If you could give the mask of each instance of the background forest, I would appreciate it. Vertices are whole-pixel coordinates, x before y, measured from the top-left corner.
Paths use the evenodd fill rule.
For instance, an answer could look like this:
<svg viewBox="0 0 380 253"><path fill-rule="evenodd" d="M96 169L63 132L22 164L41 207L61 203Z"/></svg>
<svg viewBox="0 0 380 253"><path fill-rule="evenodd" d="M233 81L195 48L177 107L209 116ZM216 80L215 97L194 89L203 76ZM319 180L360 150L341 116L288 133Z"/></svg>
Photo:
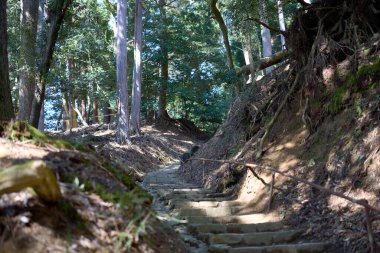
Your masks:
<svg viewBox="0 0 380 253"><path fill-rule="evenodd" d="M143 1L142 65L141 116L144 121L150 121L159 117L159 97L166 96L166 105L163 105L171 118L191 120L202 130L212 132L220 125L225 117L233 92L233 73L229 70L220 30L207 1L178 0L170 2L164 1ZM115 116L117 107L115 34L116 30L116 3L112 1L77 0L72 2L66 11L58 36L50 67L46 77L46 94L44 106L45 129L68 129L85 124L102 122L107 123ZM42 60L45 40L35 38L37 32L44 38L48 32L50 12L56 1L40 1L39 12L40 19L33 24L39 28L29 31L27 26L28 18L22 8L23 1L9 0L7 5L9 44L9 60L10 80L14 109L19 119L28 119L23 110L24 103L18 99L26 92L21 87L32 86L25 81L25 75L36 73ZM259 13L259 1L224 1L220 7L229 30L233 59L237 68L249 63L248 54L255 60L260 59L263 51L259 24L255 18ZM128 7L128 41L127 45L128 51L128 88L131 94L133 79L135 12L135 3L130 1ZM267 7L267 19L269 26L278 27L278 6L282 6L282 1L262 1ZM288 24L297 5L293 0L284 3L285 20ZM276 33L270 38L274 53L282 50L280 35ZM168 69L166 75L162 65L167 61ZM38 65L26 66L28 59ZM36 44L36 53L32 50Z"/></svg>

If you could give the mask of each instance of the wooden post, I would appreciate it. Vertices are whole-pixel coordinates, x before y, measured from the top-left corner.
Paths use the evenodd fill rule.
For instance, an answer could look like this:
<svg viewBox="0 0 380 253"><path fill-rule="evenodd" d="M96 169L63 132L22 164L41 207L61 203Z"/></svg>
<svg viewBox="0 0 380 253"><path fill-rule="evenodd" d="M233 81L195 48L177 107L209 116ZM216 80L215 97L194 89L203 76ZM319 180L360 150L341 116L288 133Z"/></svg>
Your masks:
<svg viewBox="0 0 380 253"><path fill-rule="evenodd" d="M269 197L267 209L267 211L268 213L271 209L272 198L273 194L273 190L275 182L275 173L273 172L272 174L272 178L270 188Z"/></svg>

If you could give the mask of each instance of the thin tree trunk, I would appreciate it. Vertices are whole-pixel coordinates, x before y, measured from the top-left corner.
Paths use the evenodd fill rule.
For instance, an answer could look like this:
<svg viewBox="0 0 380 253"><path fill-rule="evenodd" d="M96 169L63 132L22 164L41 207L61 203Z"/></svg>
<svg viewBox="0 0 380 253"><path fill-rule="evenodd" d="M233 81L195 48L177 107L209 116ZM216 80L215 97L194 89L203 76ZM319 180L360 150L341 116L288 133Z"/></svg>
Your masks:
<svg viewBox="0 0 380 253"><path fill-rule="evenodd" d="M81 102L81 115L84 121L87 122L87 116L86 105L86 101L85 97L82 97Z"/></svg>
<svg viewBox="0 0 380 253"><path fill-rule="evenodd" d="M103 108L103 123L108 124L110 124L111 120L111 114L110 105L107 101Z"/></svg>
<svg viewBox="0 0 380 253"><path fill-rule="evenodd" d="M142 75L142 60L141 62L142 54L142 8L143 8L142 4L142 0L136 0L135 21L135 26L134 39L135 37L134 46L134 55L133 78L132 100L131 119L131 132L140 135L140 125L141 97Z"/></svg>
<svg viewBox="0 0 380 253"><path fill-rule="evenodd" d="M87 122L86 122L82 116L82 115L78 108L77 104L77 100L75 99L74 103L74 107L72 108L75 112L77 116L81 122L82 124L81 123L82 128L84 126L88 126ZM77 126L78 128L78 125Z"/></svg>
<svg viewBox="0 0 380 253"><path fill-rule="evenodd" d="M77 113L75 109L76 107L75 100L76 102L76 96L74 90L73 83L75 67L75 64L73 59L69 59L68 62L69 82L69 87L68 91L69 99L69 107L71 126L73 128L78 128L78 117Z"/></svg>
<svg viewBox="0 0 380 253"><path fill-rule="evenodd" d="M31 113L30 122L33 126L38 127L39 118L43 101L44 101L45 95L46 83L47 75L49 71L54 50L60 28L67 10L72 1L73 0L56 0L50 5L54 7L50 9L50 13L51 19L50 27L48 32L46 45L41 63L39 67L39 73L37 79L36 88Z"/></svg>
<svg viewBox="0 0 380 253"><path fill-rule="evenodd" d="M28 121L30 116L31 109L33 101L35 86L36 68L35 64L36 56L36 39L38 19L38 11L39 3L38 1L22 0L21 31L20 59L21 71L20 69L19 100L19 106L18 119Z"/></svg>
<svg viewBox="0 0 380 253"><path fill-rule="evenodd" d="M278 14L280 30L283 31L285 31L286 30L284 14L283 9L283 0L277 0ZM282 49L284 49L286 48L286 44L284 35L282 33L281 36L281 41Z"/></svg>
<svg viewBox="0 0 380 253"><path fill-rule="evenodd" d="M129 127L128 120L129 122L128 101L127 78L127 49L126 45L127 41L127 12L128 0L118 0L117 3L117 63L117 76L118 98L118 121L116 135L116 141L121 144L129 143Z"/></svg>
<svg viewBox="0 0 380 253"><path fill-rule="evenodd" d="M39 131L44 132L44 115L45 117L44 110L44 102L41 109L39 121L38 128Z"/></svg>
<svg viewBox="0 0 380 253"><path fill-rule="evenodd" d="M92 100L93 116L93 124L95 124L99 123L99 119L98 104L96 95L97 91L97 84L94 83L93 86L94 92Z"/></svg>
<svg viewBox="0 0 380 253"><path fill-rule="evenodd" d="M8 40L7 29L7 16L6 9L7 1L3 0L0 3L0 121L8 121L14 118L14 114L11 93L9 77L9 68L8 57L7 44Z"/></svg>
<svg viewBox="0 0 380 253"><path fill-rule="evenodd" d="M264 26L262 24L261 26L261 35L263 47L263 56L264 58L269 57L271 57L272 53L272 47L270 30ZM264 0L260 0L259 3L259 11L260 21L266 24L268 24L267 12L266 1ZM265 73L268 74L273 71L273 67L269 67L265 69Z"/></svg>
<svg viewBox="0 0 380 253"><path fill-rule="evenodd" d="M63 113L63 108L62 108L59 115L56 123L56 128L55 126L56 131L58 131L60 123L62 119ZM63 130L63 125L62 128Z"/></svg>
<svg viewBox="0 0 380 253"><path fill-rule="evenodd" d="M166 120L170 118L166 109L167 105L167 92L169 76L168 50L166 44L167 35L166 26L167 22L165 6L166 4L166 0L159 0L160 19L161 25L159 39L160 47L161 51L160 74L161 80L159 89L158 104L158 119L162 119Z"/></svg>
<svg viewBox="0 0 380 253"><path fill-rule="evenodd" d="M62 130L71 130L72 127L70 118L69 105L68 101L67 94L63 94L62 100L63 116L64 123L62 128L64 129Z"/></svg>
<svg viewBox="0 0 380 253"><path fill-rule="evenodd" d="M211 0L210 4L212 13L213 13L214 17L219 25L220 28L223 36L224 46L225 46L228 62L228 64L230 69L234 69L234 65L233 60L232 53L229 41L228 35L228 31L227 26L226 26L222 16L217 6L217 4L218 0Z"/></svg>

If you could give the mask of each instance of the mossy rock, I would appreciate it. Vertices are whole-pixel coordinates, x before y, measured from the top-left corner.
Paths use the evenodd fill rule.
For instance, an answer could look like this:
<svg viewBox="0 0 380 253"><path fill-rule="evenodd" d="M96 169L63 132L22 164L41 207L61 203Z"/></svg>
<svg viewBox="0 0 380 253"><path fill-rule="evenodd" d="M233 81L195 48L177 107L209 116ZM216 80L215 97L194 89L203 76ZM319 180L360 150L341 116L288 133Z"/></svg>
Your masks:
<svg viewBox="0 0 380 253"><path fill-rule="evenodd" d="M10 193L17 192L29 187L33 189L38 196L44 201L49 202L56 202L61 199L61 194L58 182L53 172L46 164L46 163L40 160L34 160L26 162L4 169L0 170L0 195Z"/></svg>
<svg viewBox="0 0 380 253"><path fill-rule="evenodd" d="M26 122L22 121L16 121L14 122L0 123L0 136L8 138L11 140L25 141L29 141L34 144L40 146L52 145L53 146L59 148L73 149L73 145L65 140L50 137L41 132L37 129L30 125Z"/></svg>

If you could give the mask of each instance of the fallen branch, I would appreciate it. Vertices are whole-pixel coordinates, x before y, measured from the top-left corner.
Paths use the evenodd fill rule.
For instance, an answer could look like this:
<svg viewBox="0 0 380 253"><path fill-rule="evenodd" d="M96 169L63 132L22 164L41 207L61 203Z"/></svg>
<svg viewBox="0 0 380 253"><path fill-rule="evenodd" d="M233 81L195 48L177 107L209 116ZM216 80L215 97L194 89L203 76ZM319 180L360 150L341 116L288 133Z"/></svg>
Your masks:
<svg viewBox="0 0 380 253"><path fill-rule="evenodd" d="M289 51L282 51L273 55L272 57L268 58L264 58L257 62L253 63L253 69L258 70L262 70L273 65L278 63L282 61L287 57L290 55ZM251 64L241 67L237 72L238 77L239 76L244 75L250 75L252 69Z"/></svg>

